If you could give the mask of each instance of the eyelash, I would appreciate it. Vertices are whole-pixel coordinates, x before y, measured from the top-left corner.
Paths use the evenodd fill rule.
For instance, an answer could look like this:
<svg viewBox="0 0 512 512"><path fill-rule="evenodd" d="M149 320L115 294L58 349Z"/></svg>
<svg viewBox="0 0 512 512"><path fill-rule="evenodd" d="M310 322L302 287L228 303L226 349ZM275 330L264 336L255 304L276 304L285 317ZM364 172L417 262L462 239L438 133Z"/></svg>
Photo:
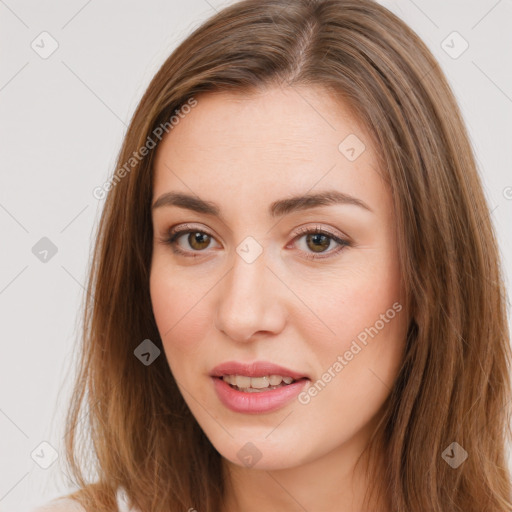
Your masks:
<svg viewBox="0 0 512 512"><path fill-rule="evenodd" d="M345 247L349 247L352 245L350 241L343 239L324 229L319 227L314 228L308 227L310 228L300 228L293 240L294 241L301 238L306 235L311 234L319 234L324 235L340 245L338 248L334 250L318 254L328 254L319 256L311 253L304 252L307 259L314 260L318 260L333 257L339 254ZM201 256L201 254L189 254L189 252L199 253L204 251L184 251L177 246L177 241L183 234L198 233L205 234L213 238L215 237L206 231L194 228L190 228L187 224L183 229L175 230L171 230L167 236L160 240L163 243L170 246L175 253L187 257L197 258Z"/></svg>

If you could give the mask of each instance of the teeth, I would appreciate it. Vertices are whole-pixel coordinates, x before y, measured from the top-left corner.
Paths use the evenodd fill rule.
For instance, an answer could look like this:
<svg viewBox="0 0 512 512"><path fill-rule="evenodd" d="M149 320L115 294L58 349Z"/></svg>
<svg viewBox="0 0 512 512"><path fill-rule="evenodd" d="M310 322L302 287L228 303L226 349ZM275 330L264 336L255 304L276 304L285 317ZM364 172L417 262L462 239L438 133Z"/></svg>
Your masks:
<svg viewBox="0 0 512 512"><path fill-rule="evenodd" d="M251 387L251 377L236 375L235 380L235 385L238 387L242 388Z"/></svg>
<svg viewBox="0 0 512 512"><path fill-rule="evenodd" d="M273 375L258 377L251 377L239 375L223 375L223 380L229 384L245 391L252 392L263 389L280 386L282 383L287 384L291 384L294 379L290 377L285 377L278 375Z"/></svg>
<svg viewBox="0 0 512 512"><path fill-rule="evenodd" d="M263 376L264 377L252 378L250 380L250 387L254 388L259 389L267 388L269 385L269 377ZM243 386L237 386L240 387L245 387Z"/></svg>
<svg viewBox="0 0 512 512"><path fill-rule="evenodd" d="M236 376L234 375L225 375L224 377L223 375L223 380L229 384L234 385L236 385Z"/></svg>
<svg viewBox="0 0 512 512"><path fill-rule="evenodd" d="M282 381L282 377L278 375L272 375L270 376L269 377L269 382L271 386L275 386L279 385Z"/></svg>

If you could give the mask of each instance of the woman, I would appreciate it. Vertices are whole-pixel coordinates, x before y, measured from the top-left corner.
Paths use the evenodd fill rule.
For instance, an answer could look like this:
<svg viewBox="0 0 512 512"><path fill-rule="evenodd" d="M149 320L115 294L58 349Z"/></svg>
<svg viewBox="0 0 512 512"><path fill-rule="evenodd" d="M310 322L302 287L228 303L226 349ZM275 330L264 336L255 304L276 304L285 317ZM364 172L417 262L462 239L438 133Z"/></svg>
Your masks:
<svg viewBox="0 0 512 512"><path fill-rule="evenodd" d="M510 434L509 337L497 244L465 126L452 93L435 59L414 32L385 8L369 0L246 0L225 8L201 26L176 49L152 80L131 121L112 180L94 193L106 197L89 281L81 362L68 419L67 451L70 468L80 489L59 504L78 503L87 510L234 512L259 510L364 511L505 511L511 508L510 476L504 453ZM94 483L86 480L78 430L87 422L93 443L92 462L98 473Z"/></svg>

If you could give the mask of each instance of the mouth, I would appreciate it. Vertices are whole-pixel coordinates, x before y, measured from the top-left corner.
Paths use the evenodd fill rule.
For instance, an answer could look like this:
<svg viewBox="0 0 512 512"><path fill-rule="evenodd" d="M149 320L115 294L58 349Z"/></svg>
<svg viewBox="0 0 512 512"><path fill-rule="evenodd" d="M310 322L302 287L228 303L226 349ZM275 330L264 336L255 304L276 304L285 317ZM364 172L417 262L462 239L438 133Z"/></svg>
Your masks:
<svg viewBox="0 0 512 512"><path fill-rule="evenodd" d="M218 398L227 408L239 413L265 413L274 411L283 407L294 399L306 386L310 378L305 374L265 361L246 363L230 361L216 366L210 373Z"/></svg>
<svg viewBox="0 0 512 512"><path fill-rule="evenodd" d="M247 393L258 393L278 389L290 385L299 380L308 379L304 377L300 379L295 379L291 377L274 374L260 377L253 377L242 375L231 374L216 378L221 379L233 389Z"/></svg>
<svg viewBox="0 0 512 512"><path fill-rule="evenodd" d="M221 378L227 377L227 383L233 385L244 388L251 387L257 389L270 386L277 386L284 382L284 384L289 384L294 381L310 377L306 374L266 361L257 361L250 363L246 363L235 361L228 361L218 365L211 370L210 376Z"/></svg>

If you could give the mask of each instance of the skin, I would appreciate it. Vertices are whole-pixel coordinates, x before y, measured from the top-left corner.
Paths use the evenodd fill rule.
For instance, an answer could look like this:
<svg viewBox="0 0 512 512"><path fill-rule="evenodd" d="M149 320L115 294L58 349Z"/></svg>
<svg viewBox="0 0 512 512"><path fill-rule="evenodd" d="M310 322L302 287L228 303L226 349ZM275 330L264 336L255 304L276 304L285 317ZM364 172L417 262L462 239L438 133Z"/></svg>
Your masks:
<svg viewBox="0 0 512 512"><path fill-rule="evenodd" d="M254 94L212 93L196 97L198 103L163 139L155 156L153 202L167 191L191 193L219 205L223 219L169 205L153 210L154 246L150 277L150 288L153 310L170 368L192 413L222 458L226 474L230 475L224 511L309 510L360 512L368 480L353 467L368 441L401 364L408 321L400 282L394 214L390 190L381 176L370 138L346 107L319 88L275 87ZM251 415L230 411L219 401L208 373L223 361L270 361L311 376L310 387L347 351L360 332L373 325L396 301L404 306L363 348L307 405L294 400L278 411ZM330 189L341 191L364 201L372 211L350 204L327 205L294 212L277 219L268 216L268 206L278 199ZM175 254L170 245L163 243L170 229L186 223L213 236L198 244L187 234L180 236L179 247L198 258ZM353 243L336 253L340 246L330 238L317 250L305 234L296 233L299 226L324 229ZM250 235L264 248L262 254L249 265L236 251L237 246ZM352 162L337 147L350 134L355 134L367 148ZM261 452L261 459L252 467L245 466L236 454L249 441ZM306 259L305 254L321 256L319 260Z"/></svg>

